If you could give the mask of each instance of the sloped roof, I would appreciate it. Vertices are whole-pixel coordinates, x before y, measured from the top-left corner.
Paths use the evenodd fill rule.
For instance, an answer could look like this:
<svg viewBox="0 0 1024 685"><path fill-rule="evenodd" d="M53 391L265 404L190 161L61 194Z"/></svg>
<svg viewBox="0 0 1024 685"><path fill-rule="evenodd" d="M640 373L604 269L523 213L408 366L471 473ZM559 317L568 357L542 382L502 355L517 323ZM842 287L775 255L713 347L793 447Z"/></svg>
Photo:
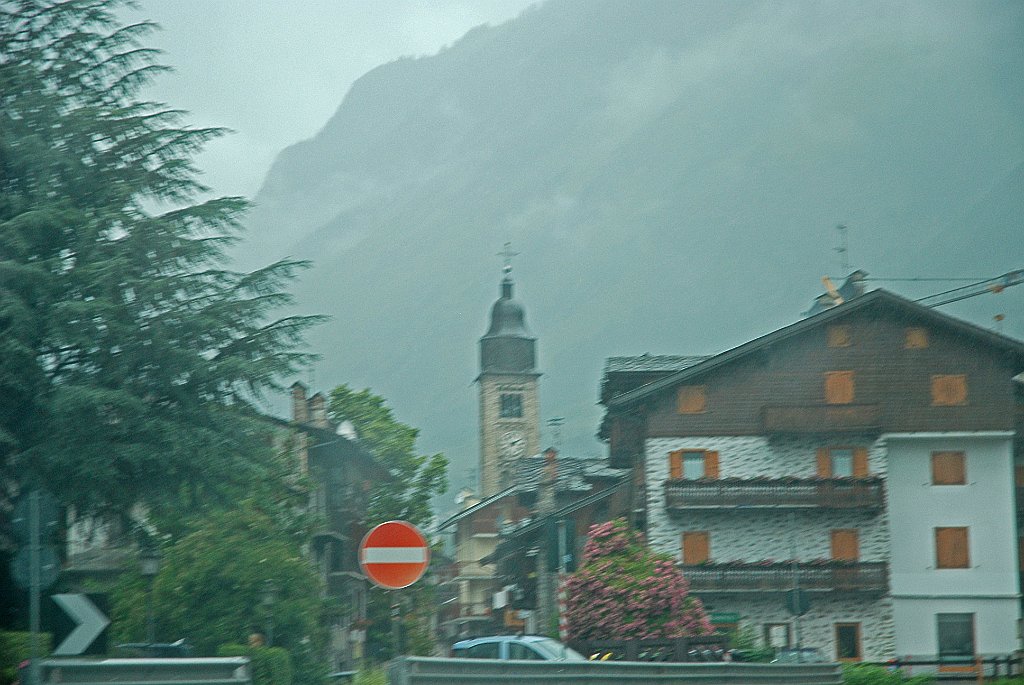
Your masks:
<svg viewBox="0 0 1024 685"><path fill-rule="evenodd" d="M681 371L710 358L710 355L655 355L645 354L638 356L618 356L606 358L604 373Z"/></svg>
<svg viewBox="0 0 1024 685"><path fill-rule="evenodd" d="M558 455L555 460L557 469L556 492L588 492L592 489L587 479L616 478L622 473L622 469L615 469L608 466L606 460L565 457ZM516 475L516 491L521 492L529 492L537 489L544 475L546 463L543 453L521 459Z"/></svg>
<svg viewBox="0 0 1024 685"><path fill-rule="evenodd" d="M779 329L719 354L710 357L679 371L611 399L607 403L609 410L628 408L680 383L699 376L744 357L759 350L833 321L874 306L886 305L902 310L907 314L974 338L983 344L1014 354L1018 359L1018 368L1024 368L1024 343L1012 338L922 305L882 289L878 289Z"/></svg>

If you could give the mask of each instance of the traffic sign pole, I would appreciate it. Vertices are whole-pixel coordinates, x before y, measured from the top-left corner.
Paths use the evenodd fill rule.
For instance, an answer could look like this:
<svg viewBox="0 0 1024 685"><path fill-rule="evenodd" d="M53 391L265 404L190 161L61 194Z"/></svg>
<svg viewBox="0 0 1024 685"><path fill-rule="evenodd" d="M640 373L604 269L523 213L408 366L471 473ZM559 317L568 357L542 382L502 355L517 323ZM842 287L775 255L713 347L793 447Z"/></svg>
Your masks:
<svg viewBox="0 0 1024 685"><path fill-rule="evenodd" d="M30 576L30 650L29 685L40 685L39 643L40 621L40 599L41 589L40 566L41 549L40 544L40 493L37 488L29 494L29 507L30 511L29 522Z"/></svg>

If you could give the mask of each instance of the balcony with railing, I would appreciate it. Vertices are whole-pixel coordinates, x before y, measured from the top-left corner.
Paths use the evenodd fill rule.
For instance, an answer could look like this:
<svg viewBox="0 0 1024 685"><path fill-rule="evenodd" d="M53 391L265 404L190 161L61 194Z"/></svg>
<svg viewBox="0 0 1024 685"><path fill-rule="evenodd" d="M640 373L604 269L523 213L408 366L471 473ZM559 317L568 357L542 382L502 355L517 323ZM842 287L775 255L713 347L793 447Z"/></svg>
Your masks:
<svg viewBox="0 0 1024 685"><path fill-rule="evenodd" d="M678 566L688 581L692 592L707 594L731 594L777 592L784 592L794 588L794 569L791 562L754 562L710 563ZM803 590L822 592L851 592L881 594L888 590L888 571L886 562L871 562L828 560L798 562L796 568L796 581Z"/></svg>
<svg viewBox="0 0 1024 685"><path fill-rule="evenodd" d="M814 405L787 405L763 406L762 411L762 424L765 433L871 433L881 430L881 410L879 404L849 404L837 405L818 404Z"/></svg>
<svg viewBox="0 0 1024 685"><path fill-rule="evenodd" d="M884 505L884 488L882 479L877 477L851 478L777 478L669 480L664 483L665 506L670 513L699 509L730 509L753 508L799 509L804 508L878 510Z"/></svg>

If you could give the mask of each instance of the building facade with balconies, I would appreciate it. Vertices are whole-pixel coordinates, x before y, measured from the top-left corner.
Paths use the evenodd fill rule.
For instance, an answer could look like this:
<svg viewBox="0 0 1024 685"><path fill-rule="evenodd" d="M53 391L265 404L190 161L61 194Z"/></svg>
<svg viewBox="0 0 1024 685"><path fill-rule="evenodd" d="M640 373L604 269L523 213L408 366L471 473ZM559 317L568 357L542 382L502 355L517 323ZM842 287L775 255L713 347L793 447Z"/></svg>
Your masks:
<svg viewBox="0 0 1024 685"><path fill-rule="evenodd" d="M632 518L654 547L677 556L693 590L714 614L734 616L770 646L793 646L798 639L833 659L882 660L896 656L939 657L953 664L976 654L1003 654L1015 650L1020 588L1014 496L1015 376L1024 370L1024 344L880 290L864 294L726 352L708 357L618 357L607 360L601 399L607 410L601 433L609 442L612 465L633 468ZM785 598L795 587L808 595L811 608L798 620L787 610Z"/></svg>

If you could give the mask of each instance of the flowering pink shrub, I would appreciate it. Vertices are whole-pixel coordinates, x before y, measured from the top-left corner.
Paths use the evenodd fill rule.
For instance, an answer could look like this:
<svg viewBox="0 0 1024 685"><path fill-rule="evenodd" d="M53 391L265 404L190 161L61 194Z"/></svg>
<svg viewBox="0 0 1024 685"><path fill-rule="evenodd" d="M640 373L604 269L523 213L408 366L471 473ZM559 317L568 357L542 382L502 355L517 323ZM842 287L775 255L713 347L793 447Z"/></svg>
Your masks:
<svg viewBox="0 0 1024 685"><path fill-rule="evenodd" d="M647 639L691 636L713 632L700 600L688 594L689 584L676 567L672 557L651 551L645 544L642 534L629 530L622 518L607 523L591 526L580 569L566 580L569 639Z"/></svg>

